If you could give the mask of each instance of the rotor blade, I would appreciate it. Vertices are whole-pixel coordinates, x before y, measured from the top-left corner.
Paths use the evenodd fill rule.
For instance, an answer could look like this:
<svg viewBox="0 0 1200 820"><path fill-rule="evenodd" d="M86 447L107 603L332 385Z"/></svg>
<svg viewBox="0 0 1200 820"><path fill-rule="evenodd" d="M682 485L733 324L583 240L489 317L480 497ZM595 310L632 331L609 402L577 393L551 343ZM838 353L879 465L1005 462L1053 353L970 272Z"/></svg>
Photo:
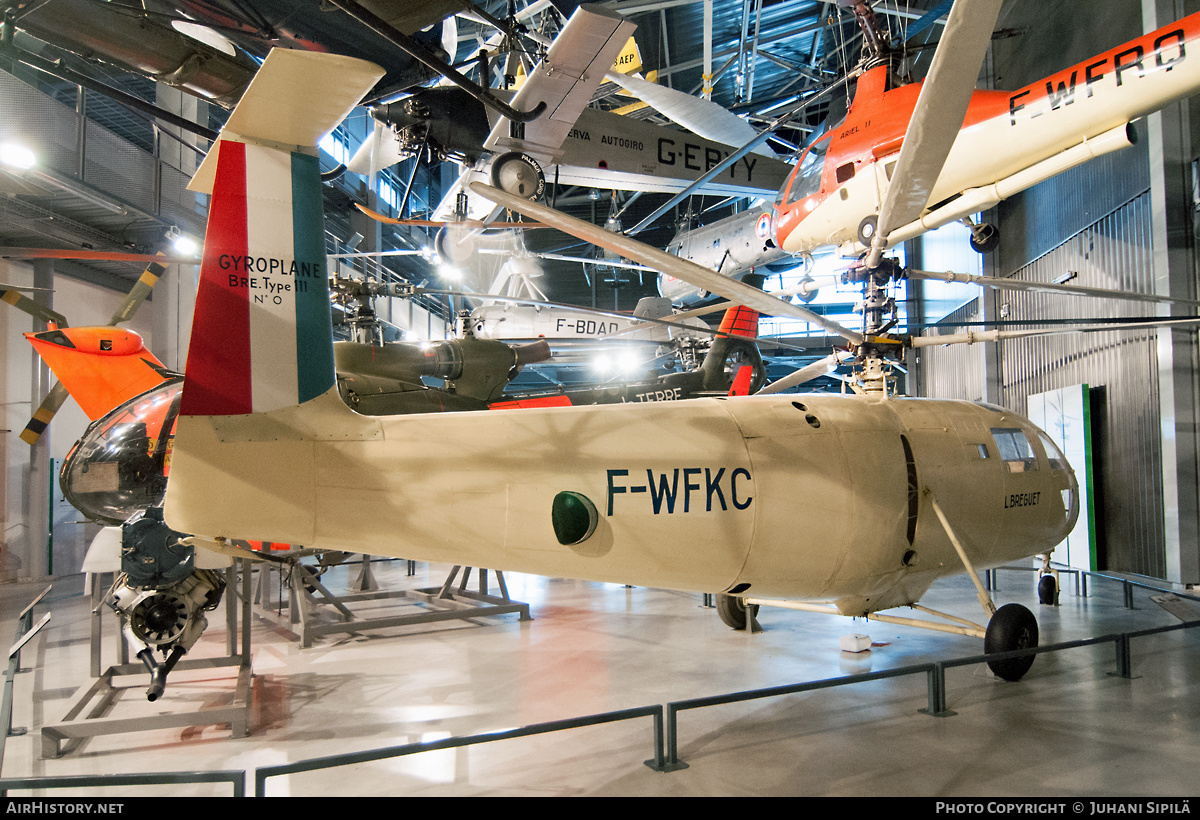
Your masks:
<svg viewBox="0 0 1200 820"><path fill-rule="evenodd" d="M199 264L200 259L192 257L167 257L163 254L146 254L85 250L9 247L1 247L0 254L1 258L30 259L42 258L72 260L85 260L146 263L155 262L163 265L176 264Z"/></svg>
<svg viewBox="0 0 1200 820"><path fill-rule="evenodd" d="M755 287L719 274L707 268L600 227L479 183L472 183L471 190L505 207L550 225L600 247L606 248L664 273L768 315L786 316L817 325L857 345L865 341L862 335L820 315L767 294Z"/></svg>
<svg viewBox="0 0 1200 820"><path fill-rule="evenodd" d="M359 283L363 288L374 295L387 295L402 298L408 298L414 295L446 295L514 304L557 308L619 319L636 323L647 323L645 327L636 327L610 334L607 338L629 332L650 330L649 325L656 325L692 333L699 333L709 336L735 336L743 339L748 337L681 322L691 317L685 313L675 314L668 320L594 308L522 297L513 297L448 289L421 287L408 284L371 282ZM771 338L772 345L802 351L810 351L808 346L794 343L778 338Z"/></svg>
<svg viewBox="0 0 1200 820"><path fill-rule="evenodd" d="M1101 298L1128 300L1158 303L1168 303L1200 306L1200 300L1196 300L1152 294L1136 293L1116 290L1050 283L1033 282L950 272L942 273L909 269L906 274L910 277L948 282L963 282L1001 289L1067 294Z"/></svg>
<svg viewBox="0 0 1200 820"><path fill-rule="evenodd" d="M762 144L782 125L790 120L806 108L827 96L848 83L850 74L814 95L798 103L775 119L755 137L730 154L683 190L676 194L632 228L625 233L629 236L633 236L650 226L660 217L735 163Z"/></svg>
<svg viewBox="0 0 1200 820"><path fill-rule="evenodd" d="M908 343L914 348L936 347L957 344L972 344L1049 335L1056 335L1136 329L1185 328L1190 325L1200 325L1200 316L1180 319L1169 319L1136 323L1087 325L1070 328L1061 328L1030 330L969 332L964 334L950 334L942 336L924 336L911 338Z"/></svg>
<svg viewBox="0 0 1200 820"><path fill-rule="evenodd" d="M794 372L763 387L756 395L771 394L781 392L789 388L828 374L837 368L841 361L835 353L797 370Z"/></svg>
<svg viewBox="0 0 1200 820"><path fill-rule="evenodd" d="M42 321L61 327L67 327L68 323L64 316L19 293L16 289L8 288L0 288L0 301L4 301Z"/></svg>
<svg viewBox="0 0 1200 820"><path fill-rule="evenodd" d="M923 85L886 194L879 212L877 230L872 242L866 266L875 268L886 249L888 233L917 219L925 208L930 194L962 126L1003 0L956 0Z"/></svg>
<svg viewBox="0 0 1200 820"><path fill-rule="evenodd" d="M56 382L23 430L19 437L23 441L32 446L37 442L49 423L65 401L69 394L61 382Z"/></svg>
<svg viewBox="0 0 1200 820"><path fill-rule="evenodd" d="M717 103L636 77L609 71L606 78L687 130L701 137L730 146L742 144L753 141L758 142L753 152L764 156L775 157L775 153L757 140L758 133L750 123Z"/></svg>
<svg viewBox="0 0 1200 820"><path fill-rule="evenodd" d="M457 223L452 221L444 220L403 219L385 216L359 203L355 203L355 207L365 215L376 221L386 224L405 225L424 227L446 227ZM527 222L494 221L482 225L488 229L535 229L550 227L541 223Z"/></svg>
<svg viewBox="0 0 1200 820"><path fill-rule="evenodd" d="M158 262L151 262L144 271L115 312L110 320L109 325L115 325L130 320L149 296L158 279L166 272L166 267ZM160 254L163 259L165 255Z"/></svg>

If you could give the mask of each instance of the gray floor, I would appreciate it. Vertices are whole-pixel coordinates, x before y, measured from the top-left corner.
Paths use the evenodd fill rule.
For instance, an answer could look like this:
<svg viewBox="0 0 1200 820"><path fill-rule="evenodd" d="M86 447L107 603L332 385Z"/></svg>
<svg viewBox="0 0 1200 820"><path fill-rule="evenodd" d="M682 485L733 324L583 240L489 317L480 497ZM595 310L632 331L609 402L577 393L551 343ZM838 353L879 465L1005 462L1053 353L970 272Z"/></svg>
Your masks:
<svg viewBox="0 0 1200 820"><path fill-rule="evenodd" d="M8 740L1 774L10 776L255 768L328 755L507 729L551 720L978 654L979 640L808 613L763 609L761 634L733 633L695 595L509 574L509 593L532 604L534 620L521 623L515 615L325 639L305 650L287 627L257 616L253 622L253 693L250 737L235 739L220 725L97 737L58 759L40 758L40 727L61 717L68 699L88 678L89 606L80 576L57 581L48 600L53 620L22 654L24 670L16 678L14 725L30 732ZM949 717L928 716L926 678L920 675L686 712L680 718L679 755L689 768L662 774L642 764L653 752L651 723L642 719L271 780L270 795L601 795L1192 796L1200 793L1200 628L1134 640L1132 680L1115 677L1112 644L1041 655L1022 683L999 682L980 665L947 672ZM1124 608L1120 584L1094 581L1084 599L1067 580L1059 608L1037 606L1032 572L1001 571L996 602L1021 601L1038 613L1044 644L1180 622L1139 590L1132 610ZM224 672L177 673L157 703L144 700L145 678L137 675L110 714L137 716L181 711L230 699L234 677ZM963 578L935 586L924 603L978 620L974 588ZM440 584L448 567L418 565L417 577L406 577L404 562L389 562L375 572L386 589ZM45 586L45 582L0 586L0 628L13 635L17 613ZM228 785L82 789L89 796L229 794ZM224 623L214 623L191 655L219 655L224 647ZM874 646L858 656L839 651L838 637L852 632L869 634ZM324 578L333 590L347 590L358 568L338 568Z"/></svg>

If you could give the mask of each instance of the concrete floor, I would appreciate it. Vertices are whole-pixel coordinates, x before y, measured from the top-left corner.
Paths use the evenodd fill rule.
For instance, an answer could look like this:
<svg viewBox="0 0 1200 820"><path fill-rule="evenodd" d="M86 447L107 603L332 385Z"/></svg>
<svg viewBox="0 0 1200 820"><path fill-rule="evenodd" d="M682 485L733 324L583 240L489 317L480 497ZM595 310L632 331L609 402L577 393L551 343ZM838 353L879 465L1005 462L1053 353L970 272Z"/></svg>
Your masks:
<svg viewBox="0 0 1200 820"><path fill-rule="evenodd" d="M761 611L762 634L734 633L696 595L509 574L509 594L532 605L533 621L521 622L516 614L329 638L305 650L288 627L257 616L253 621L253 689L250 736L234 739L228 726L216 725L97 737L57 759L41 759L40 728L61 718L70 696L89 679L89 606L80 576L58 580L47 600L52 622L24 651L15 689L14 725L30 732L8 740L1 773L6 777L230 769L252 769L321 756L507 729L546 721L979 654L982 641L905 627L774 609ZM679 719L679 756L689 768L664 774L642 764L654 751L649 718L271 779L269 795L510 796L890 795L899 796L1196 796L1200 761L1200 628L1137 639L1132 644L1133 680L1116 677L1112 644L1041 655L1023 682L1000 682L981 665L947 671L949 717L927 716L926 676L919 675L684 712ZM1060 607L1038 606L1032 572L1000 571L996 602L1021 601L1039 615L1042 645L1180 622L1139 590L1132 611L1124 607L1120 584L1094 580L1085 599L1065 580ZM146 675L136 675L109 714L136 716L178 712L231 699L234 679L228 672L175 672L161 701L145 701ZM924 604L978 620L974 588L961 577L935 585ZM376 576L387 589L440 585L448 567L417 565L417 576L407 578L404 561L377 564ZM13 635L17 613L47 584L33 582L0 586L0 628ZM227 784L78 790L89 796L230 794ZM224 619L210 615L211 627L190 655L220 655L224 648ZM873 649L855 656L838 650L838 637L853 632L870 634ZM342 567L322 579L336 592L349 589L358 567ZM1185 604L1184 614L1200 619L1200 604ZM23 792L61 798L72 791ZM112 635L115 616L105 611L107 633ZM110 638L104 664L116 661Z"/></svg>

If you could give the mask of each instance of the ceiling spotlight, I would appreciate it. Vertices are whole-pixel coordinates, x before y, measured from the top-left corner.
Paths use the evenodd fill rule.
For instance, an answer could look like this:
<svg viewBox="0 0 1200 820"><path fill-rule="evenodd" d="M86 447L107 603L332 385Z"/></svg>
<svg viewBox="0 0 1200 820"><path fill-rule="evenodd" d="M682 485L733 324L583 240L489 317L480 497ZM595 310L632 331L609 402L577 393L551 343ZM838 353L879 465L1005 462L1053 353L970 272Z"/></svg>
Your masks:
<svg viewBox="0 0 1200 820"><path fill-rule="evenodd" d="M14 143L0 144L0 164L18 170L27 170L33 167L37 161L33 152L24 146Z"/></svg>
<svg viewBox="0 0 1200 820"><path fill-rule="evenodd" d="M183 256L195 256L199 248L199 244L194 238L182 233L178 227L173 225L166 233L166 238L171 245L175 252Z"/></svg>

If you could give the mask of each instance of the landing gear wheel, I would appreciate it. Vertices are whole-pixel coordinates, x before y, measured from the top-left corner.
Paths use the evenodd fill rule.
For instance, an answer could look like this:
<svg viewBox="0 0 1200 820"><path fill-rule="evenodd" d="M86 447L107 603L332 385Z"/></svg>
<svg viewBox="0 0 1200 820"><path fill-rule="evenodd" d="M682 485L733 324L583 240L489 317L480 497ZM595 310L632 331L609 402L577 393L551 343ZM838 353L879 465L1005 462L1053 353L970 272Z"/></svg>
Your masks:
<svg viewBox="0 0 1200 820"><path fill-rule="evenodd" d="M864 218L860 223L857 233L857 238L862 245L869 247L873 239L877 232L878 220L876 216L872 215Z"/></svg>
<svg viewBox="0 0 1200 820"><path fill-rule="evenodd" d="M1036 620L1032 613L1022 605L1013 603L999 608L989 621L985 635L985 654L999 653L1036 647L1038 643L1038 628ZM1034 660L1034 654L1019 657L993 661L989 660L988 665L997 676L1009 681L1017 681L1028 671Z"/></svg>
<svg viewBox="0 0 1200 820"><path fill-rule="evenodd" d="M716 598L716 608L721 621L732 629L745 631L746 627L748 614L746 605L741 597L717 593ZM757 609L755 605L751 614L756 614Z"/></svg>
<svg viewBox="0 0 1200 820"><path fill-rule="evenodd" d="M1058 605L1058 587L1056 579L1053 575L1049 574L1042 575L1038 583L1038 597L1041 604L1054 606Z"/></svg>
<svg viewBox="0 0 1200 820"><path fill-rule="evenodd" d="M545 178L541 166L532 156L517 152L511 152L502 155L494 160L491 167L491 180L494 187L514 195L531 200L541 199L545 189Z"/></svg>
<svg viewBox="0 0 1200 820"><path fill-rule="evenodd" d="M992 252L998 247L1000 239L998 228L990 223L982 223L972 228L970 240L970 245L975 252L985 254Z"/></svg>

